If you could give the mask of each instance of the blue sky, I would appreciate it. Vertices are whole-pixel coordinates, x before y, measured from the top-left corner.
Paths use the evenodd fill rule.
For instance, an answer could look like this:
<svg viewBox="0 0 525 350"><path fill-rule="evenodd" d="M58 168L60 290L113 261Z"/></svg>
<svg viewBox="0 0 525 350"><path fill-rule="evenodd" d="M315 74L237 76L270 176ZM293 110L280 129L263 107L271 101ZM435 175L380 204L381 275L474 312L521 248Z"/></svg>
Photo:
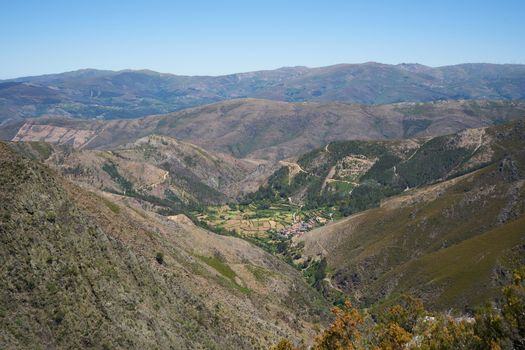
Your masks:
<svg viewBox="0 0 525 350"><path fill-rule="evenodd" d="M321 66L339 63L357 63L369 61L388 63L416 62L432 66L438 66L469 62L525 63L525 1L417 0L303 1L218 1L170 1L156 0L142 1L94 0L86 1L0 0L0 79L89 68L110 69L147 69L178 74L197 75L214 75L298 65Z"/></svg>

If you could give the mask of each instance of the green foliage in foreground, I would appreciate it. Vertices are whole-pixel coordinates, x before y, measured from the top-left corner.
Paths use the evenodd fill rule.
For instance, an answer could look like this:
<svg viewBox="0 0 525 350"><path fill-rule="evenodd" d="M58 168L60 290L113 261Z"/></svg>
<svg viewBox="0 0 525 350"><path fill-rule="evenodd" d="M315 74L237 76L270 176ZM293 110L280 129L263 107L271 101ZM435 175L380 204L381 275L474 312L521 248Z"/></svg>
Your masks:
<svg viewBox="0 0 525 350"><path fill-rule="evenodd" d="M472 317L454 316L448 313L432 313L426 310L420 301L406 295L400 303L374 315L354 308L350 302L341 307L335 307L332 311L335 317L331 325L316 337L313 349L317 350L370 349L383 349L387 350L416 349L424 350L437 349L473 349L478 350L525 349L525 266L514 272L514 282L503 288L501 300L477 309ZM283 339L271 350L301 350L305 347L297 347L287 339Z"/></svg>

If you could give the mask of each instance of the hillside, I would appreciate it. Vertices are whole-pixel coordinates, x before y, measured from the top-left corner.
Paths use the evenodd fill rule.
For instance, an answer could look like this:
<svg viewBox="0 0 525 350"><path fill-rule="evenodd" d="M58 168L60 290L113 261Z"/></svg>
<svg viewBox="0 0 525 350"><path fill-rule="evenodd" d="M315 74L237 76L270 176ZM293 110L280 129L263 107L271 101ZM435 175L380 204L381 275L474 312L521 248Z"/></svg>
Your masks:
<svg viewBox="0 0 525 350"><path fill-rule="evenodd" d="M307 233L295 239L295 248L303 251L301 260L303 264L324 258L328 264L326 283L368 305L396 300L404 292L423 298L432 307L442 309L453 307L460 309L469 308L494 296L502 284L510 281L512 269L524 263L525 231L525 121L520 121L492 128L469 131L446 137L432 139L423 144L409 157L397 164L397 172L393 172L390 164L390 180L397 179L414 188L399 195L382 200L379 207L362 212ZM469 133L480 137L480 144L469 144ZM369 172L382 160L380 156L377 161L364 176L374 177ZM376 179L387 179L388 170ZM448 147L435 148L438 144Z"/></svg>
<svg viewBox="0 0 525 350"><path fill-rule="evenodd" d="M48 165L56 169L64 176L79 183L86 184L95 189L148 199L155 198L172 206L189 206L222 203L238 196L247 191L254 191L274 168L265 161L242 159L236 159L228 155L206 151L195 145L179 141L166 136L151 135L139 139L134 142L104 151L92 150L80 150L68 145L60 146L39 142L24 142L15 144L20 151L43 161Z"/></svg>
<svg viewBox="0 0 525 350"><path fill-rule="evenodd" d="M183 349L266 348L284 335L296 340L310 337L314 329L323 323L326 305L320 296L304 283L297 271L274 257L240 239L216 235L196 227L184 216L163 217L142 209L138 199L96 192L89 192L60 177L56 172L20 153L17 145L0 143L0 262L0 347L12 349L41 348L136 348ZM24 154L46 153L43 147L33 147Z"/></svg>
<svg viewBox="0 0 525 350"><path fill-rule="evenodd" d="M293 67L220 76L180 76L144 70L104 71L88 69L64 73L14 79L0 82L0 123L5 120L16 120L31 117L58 115L82 118L135 118L148 115L165 113L224 100L247 97L292 102L304 101L327 102L344 102L368 104L381 104L408 101L420 102L442 100L479 99L512 100L525 99L525 65L465 64L433 68L417 64L391 65L369 62L361 64L342 64L319 68Z"/></svg>
<svg viewBox="0 0 525 350"><path fill-rule="evenodd" d="M17 141L43 141L62 144L71 144L76 147L106 149L131 142L139 138L153 134L168 136L197 145L209 151L227 153L238 158L277 160L294 157L336 140L392 139L434 136L452 133L463 129L488 126L525 116L525 103L513 101L454 101L423 103L407 103L373 106L333 103L328 104L308 103L289 103L264 100L240 99L190 109L170 114L131 120L99 121L85 121L68 118L46 118L34 119L21 124L9 124L1 128L3 137Z"/></svg>
<svg viewBox="0 0 525 350"><path fill-rule="evenodd" d="M442 181L470 172L493 162L495 143L491 128L480 128L476 129L466 129L455 134L423 138L389 141L336 141L300 157L296 162L283 162L284 166L269 177L268 183L247 198L262 201L293 203L309 208L324 207L332 207L345 216L378 205L382 199L400 193L409 189Z"/></svg>

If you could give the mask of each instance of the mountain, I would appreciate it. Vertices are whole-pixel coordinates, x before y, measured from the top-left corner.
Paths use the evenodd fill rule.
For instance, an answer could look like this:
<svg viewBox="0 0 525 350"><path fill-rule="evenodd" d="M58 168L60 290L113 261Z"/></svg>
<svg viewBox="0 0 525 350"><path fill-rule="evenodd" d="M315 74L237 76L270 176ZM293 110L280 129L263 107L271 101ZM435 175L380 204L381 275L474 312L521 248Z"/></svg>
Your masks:
<svg viewBox="0 0 525 350"><path fill-rule="evenodd" d="M507 124L490 128L467 130L456 134L424 140L393 142L348 142L337 145L333 143L300 159L298 163L302 168L291 182L291 186L298 194L317 189L301 190L299 185L292 187L298 176L322 171L336 181L353 181L354 185L338 193L350 199L348 204L365 203L362 207L354 207L356 214L294 238L294 248L303 252L295 257L305 266L320 261L326 261L324 286L331 286L369 306L396 301L403 292L422 298L430 306L440 309L467 309L494 296L502 284L510 281L513 269L525 263L525 123L523 119ZM321 188L320 181L304 176L300 183L310 183ZM361 211L376 204L377 208Z"/></svg>
<svg viewBox="0 0 525 350"><path fill-rule="evenodd" d="M371 62L360 64L343 64L317 68L293 67L220 76L180 76L155 72L147 70L101 71L88 69L65 73L22 78L0 81L0 121L42 116L57 115L84 118L135 118L153 114L167 113L186 108L232 99L248 97L293 102L345 102L365 104L383 104L407 101L420 102L443 100L478 99L513 100L525 98L525 65L467 64L434 68L416 64L390 65Z"/></svg>
<svg viewBox="0 0 525 350"><path fill-rule="evenodd" d="M324 104L314 103L294 103L247 99L238 99L189 109L169 114L130 120L96 121L67 118L44 118L32 119L15 125L0 127L0 133L3 138L19 141L43 141L62 144L71 144L79 148L94 148L105 149L132 142L139 138L154 134L168 136L197 145L209 151L227 153L238 158L264 159L273 161L297 156L332 141L354 139L392 139L433 136L451 133L462 129L488 126L525 116L525 103L517 101L444 101L424 103L403 103L375 106L335 103Z"/></svg>
<svg viewBox="0 0 525 350"><path fill-rule="evenodd" d="M27 148L1 142L0 147L0 283L0 348L18 349L35 348L132 348L185 349L266 348L284 335L298 341L311 337L313 330L325 322L327 305L317 292L304 283L298 271L278 259L240 239L216 235L196 227L183 215L164 217L143 209L136 198L87 190L64 179L54 171L31 158L46 151L40 146Z"/></svg>

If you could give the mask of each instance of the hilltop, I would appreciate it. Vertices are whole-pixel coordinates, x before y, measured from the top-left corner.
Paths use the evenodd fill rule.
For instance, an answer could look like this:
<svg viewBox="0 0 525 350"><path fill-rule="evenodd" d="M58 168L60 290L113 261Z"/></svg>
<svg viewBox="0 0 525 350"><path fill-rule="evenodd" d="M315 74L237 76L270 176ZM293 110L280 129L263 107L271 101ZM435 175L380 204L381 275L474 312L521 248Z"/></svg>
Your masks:
<svg viewBox="0 0 525 350"><path fill-rule="evenodd" d="M344 216L378 205L381 199L418 187L443 181L479 169L494 161L497 146L492 134L498 127L488 128L466 129L453 134L432 137L398 140L372 141L336 141L303 155L295 162L282 162L283 166L268 178L268 183L256 192L248 196L248 199L268 200L274 202L290 202L310 208L323 207L336 207ZM521 125L523 118L518 121L508 125Z"/></svg>
<svg viewBox="0 0 525 350"><path fill-rule="evenodd" d="M51 144L40 141L14 143L12 147L32 158L37 159L58 171L65 177L92 190L97 190L134 197L151 203L159 208L180 211L203 205L224 203L235 199L244 193L254 191L276 167L263 160L237 159L225 154L207 151L195 145L177 140L166 136L149 135L130 143L106 150L79 149L68 145Z"/></svg>

